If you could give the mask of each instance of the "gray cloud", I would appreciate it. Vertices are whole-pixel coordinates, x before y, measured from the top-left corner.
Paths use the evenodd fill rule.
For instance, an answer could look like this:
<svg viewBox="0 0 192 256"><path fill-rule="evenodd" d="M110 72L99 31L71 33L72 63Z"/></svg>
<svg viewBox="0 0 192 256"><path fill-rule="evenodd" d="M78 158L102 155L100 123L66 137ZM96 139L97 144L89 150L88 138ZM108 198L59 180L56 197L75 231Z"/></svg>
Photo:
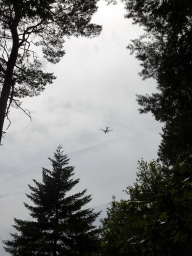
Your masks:
<svg viewBox="0 0 192 256"><path fill-rule="evenodd" d="M106 207L112 199L112 195L116 196L117 200L127 198L126 194L122 192L128 185L132 185L136 178L137 162L142 157L147 161L157 158L157 150L161 138L159 134L162 125L155 121L151 114L141 115L137 112L139 107L136 101L136 94L149 94L156 91L156 84L154 80L142 81L138 74L142 69L133 54L131 57L126 47L132 39L137 38L142 32L141 28L131 25L131 21L124 19L125 11L122 4L106 7L102 3L99 12L93 17L93 22L103 25L103 31L99 37L91 39L81 38L72 38L65 43L66 54L59 64L55 65L46 64L46 72L54 72L57 77L53 84L48 86L40 96L23 100L23 107L33 112L32 121L17 109L11 109L10 116L12 123L8 131L9 137L3 141L3 145L0 149L1 158L0 163L0 201L1 209L0 216L1 220L0 235L4 239L10 239L9 232L16 232L12 227L14 217L25 219L30 218L29 213L24 207L23 202L31 203L24 194L30 192L27 184L34 185L32 179L42 182L42 167L50 169L51 164L47 157L53 158L53 154L59 143L63 145L64 152L70 159L70 164L76 168L74 178L80 178L80 183L70 192L73 194L88 188L87 194L92 194L92 200L88 206L96 211L102 210L102 215L95 221L96 225L100 224L99 219L106 216ZM106 135L99 129L109 125L113 131ZM0 243L0 256L9 256L4 251Z"/></svg>

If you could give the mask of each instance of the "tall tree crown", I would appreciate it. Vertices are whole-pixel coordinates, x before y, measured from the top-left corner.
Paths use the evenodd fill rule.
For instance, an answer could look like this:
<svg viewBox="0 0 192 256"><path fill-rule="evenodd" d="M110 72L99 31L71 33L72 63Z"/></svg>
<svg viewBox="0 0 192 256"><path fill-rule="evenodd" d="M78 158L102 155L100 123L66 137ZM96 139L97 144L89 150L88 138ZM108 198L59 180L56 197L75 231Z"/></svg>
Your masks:
<svg viewBox="0 0 192 256"><path fill-rule="evenodd" d="M2 135L4 119L8 115L10 106L20 107L21 103L18 99L28 96L32 97L40 94L48 83L52 83L56 77L51 73L43 72L42 62L36 53L35 47L41 47L45 59L53 64L58 63L65 53L63 46L65 38L73 36L77 37L82 36L91 38L100 34L101 30L101 25L96 25L91 23L91 17L96 12L98 0L51 0L47 1L41 0L40 1L34 0L27 1L0 0L0 77L0 87L1 91L0 100L0 140Z"/></svg>
<svg viewBox="0 0 192 256"><path fill-rule="evenodd" d="M119 201L113 200L111 203L111 208L108 208L107 217L102 220L102 230L101 234L102 248L102 255L108 256L113 255L123 256L124 255L164 256L180 254L185 255L190 255L192 251L191 238L191 210L192 206L191 201L192 188L191 184L192 158L186 155L185 161L178 160L174 167L168 168L159 164L155 161L148 163L143 161L139 161L139 168L136 181L133 186L128 186L126 192L129 196L128 200L123 200Z"/></svg>
<svg viewBox="0 0 192 256"><path fill-rule="evenodd" d="M52 164L52 170L50 170L43 168L43 183L33 180L36 186L35 187L28 185L31 191L31 194L26 194L29 199L33 202L34 206L24 203L25 207L29 210L32 218L36 219L36 221L25 221L14 218L16 224L12 226L21 234L11 234L13 241L4 241L5 247L3 248L13 256L36 255L40 256L47 255L75 255L90 255L94 252L97 252L99 245L98 234L99 236L99 231L93 223L101 212L94 213L92 209L84 207L91 201L91 195L85 196L87 189L85 189L81 192L68 196L67 194L79 181L79 179L72 180L72 176L74 175L74 167L68 165L69 161L68 157L62 153L62 146L59 146L54 155L54 159L49 158Z"/></svg>
<svg viewBox="0 0 192 256"><path fill-rule="evenodd" d="M140 73L143 79L152 78L156 79L158 92L151 95L137 95L137 100L141 108L139 109L140 113L146 113L150 112L154 115L155 119L161 122L165 122L162 137L163 139L158 152L161 161L165 164L172 165L180 155L188 151L192 141L191 131L192 123L192 114L191 110L192 98L192 47L191 43L192 35L192 2L187 0L186 1L176 0L162 1L158 0L154 1L146 0L132 0L128 1L124 0L127 13L126 18L132 18L135 24L143 25L145 32L139 39L132 40L128 47L131 51L136 53L136 57L141 61L142 70ZM186 143L186 138L188 138L189 143Z"/></svg>

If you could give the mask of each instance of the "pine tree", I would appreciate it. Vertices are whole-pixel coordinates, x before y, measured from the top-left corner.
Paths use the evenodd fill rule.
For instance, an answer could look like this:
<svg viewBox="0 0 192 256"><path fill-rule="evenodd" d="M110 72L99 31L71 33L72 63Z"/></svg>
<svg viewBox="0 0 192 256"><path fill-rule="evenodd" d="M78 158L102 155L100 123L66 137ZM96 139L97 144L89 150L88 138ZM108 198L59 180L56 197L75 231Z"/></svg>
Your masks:
<svg viewBox="0 0 192 256"><path fill-rule="evenodd" d="M192 150L192 137L191 133L192 123L192 113L191 109L192 99L192 46L191 42L192 36L192 21L191 17L192 9L192 1L188 0L151 1L143 0L124 0L127 13L126 18L132 18L134 24L138 24L144 28L145 32L139 39L132 40L128 47L132 52L136 54L136 58L141 61L142 70L140 73L143 79L152 78L156 79L158 92L151 95L138 95L137 101L141 107L139 110L141 114L151 112L154 116L156 120L165 123L162 134L162 141L158 153L159 159L166 165L172 166L176 160L187 152Z"/></svg>
<svg viewBox="0 0 192 256"><path fill-rule="evenodd" d="M52 171L44 168L42 171L43 183L40 183L33 179L33 180L36 185L35 187L28 185L32 192L30 194L26 194L29 199L32 200L35 206L28 205L27 203L23 203L30 212L31 217L36 219L36 221L25 221L14 218L16 224L12 226L21 234L11 234L13 241L7 240L2 242L7 246L4 247L5 251L10 253L12 256L16 256L53 255L51 256L62 255L91 255L97 251L99 244L98 240L99 230L92 224L101 212L95 213L94 214L93 209L85 209L85 205L91 201L91 195L85 196L87 189L85 189L79 193L69 196L65 195L79 182L79 179L74 180L71 178L74 174L74 167L68 165L69 160L67 156L63 154L62 147L59 146L54 155L54 159L49 158L52 164Z"/></svg>
<svg viewBox="0 0 192 256"><path fill-rule="evenodd" d="M10 107L15 107L21 109L31 118L30 112L25 110L21 106L21 99L28 96L32 97L37 96L44 90L47 84L51 84L56 78L52 73L44 72L42 61L36 53L36 47L41 47L43 57L47 61L53 64L58 63L65 53L64 47L65 38L69 38L73 36L77 37L81 36L89 38L98 36L102 30L102 26L91 23L91 18L98 8L97 4L98 0L24 0L0 0L0 89L0 144L3 136L7 133L4 130L4 121L6 117L11 125L11 121L9 117Z"/></svg>

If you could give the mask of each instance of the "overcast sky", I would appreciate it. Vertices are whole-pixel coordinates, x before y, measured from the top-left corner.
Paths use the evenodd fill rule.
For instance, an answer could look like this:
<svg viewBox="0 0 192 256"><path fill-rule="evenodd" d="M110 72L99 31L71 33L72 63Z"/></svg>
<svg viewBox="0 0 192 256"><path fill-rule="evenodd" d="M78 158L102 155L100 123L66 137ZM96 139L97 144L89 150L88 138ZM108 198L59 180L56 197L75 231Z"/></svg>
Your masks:
<svg viewBox="0 0 192 256"><path fill-rule="evenodd" d="M66 39L65 46L66 54L58 64L54 65L44 63L44 69L48 72L54 72L57 77L53 84L49 85L39 97L27 98L23 101L23 108L32 111L32 122L21 110L11 109L10 119L12 123L8 131L8 137L2 141L3 145L0 149L1 160L0 165L0 236L1 240L12 239L9 233L17 232L12 226L14 217L25 220L30 220L29 211L24 207L23 202L31 203L24 193L31 193L27 184L34 185L32 179L42 182L42 167L51 168L49 157L53 158L53 154L60 143L63 145L63 149L70 159L70 164L76 168L74 178L80 178L79 184L75 186L71 193L76 193L88 188L87 195L92 194L92 200L87 207L93 208L97 211L102 210L100 218L105 216L106 208L111 201L114 194L117 200L128 198L122 190L135 181L138 161L142 158L148 162L157 158L157 150L161 139L160 135L162 124L157 122L151 114L140 115L138 111L139 106L136 101L136 94L149 94L156 91L156 83L153 79L144 81L138 74L142 68L136 58L126 48L130 41L143 33L142 28L132 25L132 21L124 18L125 11L122 4L107 6L100 2L98 11L94 16L92 22L103 25L103 30L100 36L92 39L82 38L76 38ZM2 242L0 240L0 255L5 256L10 255L4 251ZM109 125L113 131L106 134L99 129L104 128Z"/></svg>

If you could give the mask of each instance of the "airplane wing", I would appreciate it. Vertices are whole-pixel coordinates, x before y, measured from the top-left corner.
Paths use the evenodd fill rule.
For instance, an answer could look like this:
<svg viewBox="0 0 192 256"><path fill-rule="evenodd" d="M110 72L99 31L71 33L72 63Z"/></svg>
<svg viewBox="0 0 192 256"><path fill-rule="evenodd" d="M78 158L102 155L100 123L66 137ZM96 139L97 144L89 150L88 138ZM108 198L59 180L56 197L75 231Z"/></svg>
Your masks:
<svg viewBox="0 0 192 256"><path fill-rule="evenodd" d="M101 130L105 132L105 130L101 129L99 130Z"/></svg>

